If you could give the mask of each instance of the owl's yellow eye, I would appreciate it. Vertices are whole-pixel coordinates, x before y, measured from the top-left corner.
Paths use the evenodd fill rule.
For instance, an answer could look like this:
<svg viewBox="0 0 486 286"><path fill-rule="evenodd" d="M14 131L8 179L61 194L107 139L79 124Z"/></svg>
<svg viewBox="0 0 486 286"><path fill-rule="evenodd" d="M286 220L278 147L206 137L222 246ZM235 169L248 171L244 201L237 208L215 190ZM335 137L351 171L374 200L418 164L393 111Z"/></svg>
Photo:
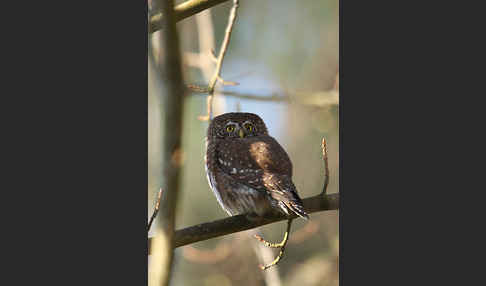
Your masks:
<svg viewBox="0 0 486 286"><path fill-rule="evenodd" d="M229 125L226 127L226 131L229 133L233 132L235 128L233 125Z"/></svg>
<svg viewBox="0 0 486 286"><path fill-rule="evenodd" d="M249 132L253 131L253 125L250 123L246 123L248 124L244 124L246 125L244 126L246 130L250 131Z"/></svg>

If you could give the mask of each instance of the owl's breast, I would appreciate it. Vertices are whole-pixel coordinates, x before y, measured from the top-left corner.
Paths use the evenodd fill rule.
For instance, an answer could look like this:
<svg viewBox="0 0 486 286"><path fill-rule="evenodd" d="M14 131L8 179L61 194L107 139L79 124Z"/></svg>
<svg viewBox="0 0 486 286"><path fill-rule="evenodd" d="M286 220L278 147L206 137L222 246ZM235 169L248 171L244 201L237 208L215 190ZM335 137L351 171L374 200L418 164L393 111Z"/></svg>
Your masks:
<svg viewBox="0 0 486 286"><path fill-rule="evenodd" d="M291 174L291 165L287 155L276 141L268 135L263 138L256 137L230 140L220 140L210 141L207 146L206 163L206 169L208 182L220 205L228 214L233 215L248 213L256 213L261 216L276 207L277 202L270 196L265 188L263 179L265 175L269 173L278 174Z"/></svg>

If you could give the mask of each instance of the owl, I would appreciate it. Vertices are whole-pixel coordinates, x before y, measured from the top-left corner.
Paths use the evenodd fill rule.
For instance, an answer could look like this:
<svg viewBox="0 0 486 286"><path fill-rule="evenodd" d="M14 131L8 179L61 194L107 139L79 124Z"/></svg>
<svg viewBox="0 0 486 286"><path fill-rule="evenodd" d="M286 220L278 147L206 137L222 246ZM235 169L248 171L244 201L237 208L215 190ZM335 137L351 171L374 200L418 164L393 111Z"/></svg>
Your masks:
<svg viewBox="0 0 486 286"><path fill-rule="evenodd" d="M219 115L212 120L207 130L205 164L208 182L222 208L231 216L242 214L256 215L262 217L268 214L281 213L287 215L295 214L306 219L309 217L304 210L302 202L292 181L292 164L286 152L276 140L269 135L265 123L257 114L236 112Z"/></svg>

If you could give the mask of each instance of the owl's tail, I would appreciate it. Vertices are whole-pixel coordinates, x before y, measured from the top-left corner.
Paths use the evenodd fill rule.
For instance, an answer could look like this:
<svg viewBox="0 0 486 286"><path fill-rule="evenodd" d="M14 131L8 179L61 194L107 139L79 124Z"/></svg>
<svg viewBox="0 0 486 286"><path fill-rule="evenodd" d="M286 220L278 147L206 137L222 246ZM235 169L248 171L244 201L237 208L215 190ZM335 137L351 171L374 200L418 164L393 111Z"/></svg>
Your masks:
<svg viewBox="0 0 486 286"><path fill-rule="evenodd" d="M290 211L307 220L310 219L308 215L305 211L302 201L298 195L295 187L291 179L287 175L282 177L273 177L267 187L270 191L272 198L276 199L283 210L287 213Z"/></svg>
<svg viewBox="0 0 486 286"><path fill-rule="evenodd" d="M309 219L309 218L308 214L304 210L302 202L301 202L299 198L299 202L289 201L286 205L289 209L299 216L307 220Z"/></svg>

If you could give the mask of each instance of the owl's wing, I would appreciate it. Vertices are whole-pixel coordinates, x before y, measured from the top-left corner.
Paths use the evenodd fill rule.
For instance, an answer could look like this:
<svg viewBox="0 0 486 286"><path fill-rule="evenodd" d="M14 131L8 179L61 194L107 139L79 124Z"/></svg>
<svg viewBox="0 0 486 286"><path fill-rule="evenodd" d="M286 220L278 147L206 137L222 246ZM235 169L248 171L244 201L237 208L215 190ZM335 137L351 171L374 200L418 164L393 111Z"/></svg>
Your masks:
<svg viewBox="0 0 486 286"><path fill-rule="evenodd" d="M218 148L215 148L217 162L222 170L235 174L234 167L239 171L237 173L243 175L250 172L245 170L260 170L292 176L292 164L286 152L275 139L269 136L262 136L260 137L249 137L242 140L237 139L233 140L224 140L218 144Z"/></svg>
<svg viewBox="0 0 486 286"><path fill-rule="evenodd" d="M229 140L221 142L217 154L217 164L220 169L234 180L251 188L267 192L271 197L278 201L280 206L287 212L290 210L303 217L308 218L307 214L304 212L302 203L291 180L292 172L292 164L286 152L275 139L269 136L262 136L260 137L250 137L243 140Z"/></svg>
<svg viewBox="0 0 486 286"><path fill-rule="evenodd" d="M286 152L275 139L269 136L262 136L260 137L249 137L242 140L225 140L219 143L219 145L216 149L215 164L224 172L236 180L255 189L259 189L263 188L263 174L268 173L283 175L292 176L292 164Z"/></svg>
<svg viewBox="0 0 486 286"><path fill-rule="evenodd" d="M270 174L263 176L264 185L271 197L279 202L279 206L288 214L289 210L302 217L306 219L310 218L309 217L304 210L303 204L290 177L286 175Z"/></svg>

